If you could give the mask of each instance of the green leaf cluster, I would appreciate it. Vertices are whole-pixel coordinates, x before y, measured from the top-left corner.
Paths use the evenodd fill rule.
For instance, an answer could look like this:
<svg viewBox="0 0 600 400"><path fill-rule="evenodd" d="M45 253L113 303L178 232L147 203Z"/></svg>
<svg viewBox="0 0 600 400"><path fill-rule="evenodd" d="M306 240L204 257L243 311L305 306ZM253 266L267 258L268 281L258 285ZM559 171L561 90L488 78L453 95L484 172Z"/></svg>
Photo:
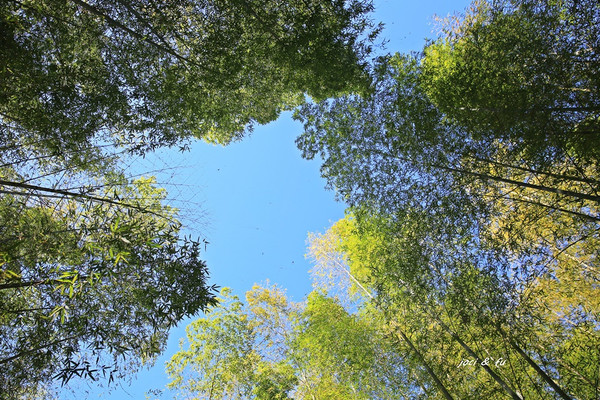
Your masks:
<svg viewBox="0 0 600 400"><path fill-rule="evenodd" d="M305 93L319 99L336 94L363 89L368 83L366 61L378 29L366 16L372 9L372 2L359 0L330 2L317 0L288 2L256 0L182 0L166 2L120 0L107 2L81 0L57 1L35 1L5 2L0 8L2 31L0 82L0 112L5 146L23 135L28 137L28 144L55 154L84 149L98 140L117 144L133 151L143 152L159 147L180 144L187 138L202 138L210 142L225 144L240 138L254 126L275 120L283 110L288 110L303 102Z"/></svg>
<svg viewBox="0 0 600 400"><path fill-rule="evenodd" d="M213 289L206 284L208 273L205 263L200 259L200 242L179 236L180 225L172 208L162 204L166 195L164 189L156 188L154 178L106 180L101 189L84 197L37 197L33 189L25 196L9 190L0 203L0 217L3 228L0 250L3 260L0 270L0 362L2 369L0 376L0 390L15 398L43 386L52 387L52 381L59 380L63 385L76 376L92 380L105 378L109 381L126 376L154 360L164 349L169 329L186 316L192 315L214 302Z"/></svg>
<svg viewBox="0 0 600 400"><path fill-rule="evenodd" d="M247 306L225 288L219 305L210 309L204 317L193 322L188 326L186 340L181 342L181 348L167 364L167 371L173 381L168 386L184 396L219 399L391 399L400 398L395 391L399 383L395 376L397 371L390 361L394 356L386 342L374 329L374 321L367 316L349 313L336 299L316 290L309 295L305 303L292 303L282 290L275 286L255 286L246 294ZM383 365L388 366L387 370L380 370Z"/></svg>

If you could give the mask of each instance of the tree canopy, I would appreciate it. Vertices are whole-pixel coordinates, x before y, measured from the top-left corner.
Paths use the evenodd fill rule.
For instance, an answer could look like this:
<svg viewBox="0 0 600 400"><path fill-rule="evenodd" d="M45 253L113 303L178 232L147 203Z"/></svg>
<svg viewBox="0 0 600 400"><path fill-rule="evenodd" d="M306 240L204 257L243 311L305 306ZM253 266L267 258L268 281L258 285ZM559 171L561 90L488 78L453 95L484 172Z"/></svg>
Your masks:
<svg viewBox="0 0 600 400"><path fill-rule="evenodd" d="M598 258L600 176L596 151L599 136L597 94L598 35L591 34L598 25L600 9L596 3L507 1L503 2L477 2L464 17L449 25L444 37L428 45L421 54L384 56L374 68L372 92L361 96L348 95L302 106L295 116L306 126L297 143L305 158L321 157L321 173L340 199L348 203L355 222L335 226L338 233L347 236L341 249L347 253L352 274L386 316L388 325L398 327L401 341L413 359L403 364L418 374L428 398L470 398L474 392L492 398L596 398L598 390L597 359L598 342L597 270L590 261ZM486 358L503 359L512 370L496 365L481 365ZM474 360L476 368L457 367L459 360Z"/></svg>
<svg viewBox="0 0 600 400"><path fill-rule="evenodd" d="M176 210L162 203L166 194L164 189L157 188L152 178L142 178L132 181L116 176L106 176L98 191L77 196L54 195L32 185L15 189L5 185L0 210L3 228L1 246L0 307L1 313L0 390L15 397L44 385L51 387L53 380L58 379L65 383L75 376L96 380L103 377L110 382L136 371L141 365L151 363L164 349L169 329L183 318L194 314L214 302L214 289L207 285L207 267L200 257L201 242L179 236L180 224L176 218Z"/></svg>
<svg viewBox="0 0 600 400"><path fill-rule="evenodd" d="M390 399L403 398L401 385L406 383L397 376L394 361L397 357L384 339L373 327L373 319L366 315L352 314L340 304L338 299L328 296L319 289L312 292L304 303L293 303L280 288L271 285L261 286L255 285L246 295L246 305L227 290L223 291L219 305L211 308L204 317L193 322L188 326L186 340L181 342L181 348L166 365L172 381L169 385L183 395L220 399Z"/></svg>
<svg viewBox="0 0 600 400"><path fill-rule="evenodd" d="M442 21L442 36L416 53L387 55L368 61L379 27L367 17L373 7L370 1L177 0L171 1L22 0L0 4L0 318L0 391L16 398L44 393L57 378L66 384L73 376L115 379L153 361L164 347L169 329L185 317L206 312L188 326L186 339L167 364L171 388L185 395L219 399L450 399L481 397L495 400L600 398L600 284L597 264L600 250L600 4L590 0L522 0L476 1L462 16ZM167 203L166 193L152 177L129 178L120 163L124 155L177 145L184 149L191 137L226 145L293 108L305 131L295 141L305 159L322 158L321 174L348 206L347 215L323 234L309 234L308 255L313 262L314 289L301 304L291 301L279 286L253 286L243 302L226 288L217 300L197 240L182 237L178 211Z"/></svg>
<svg viewBox="0 0 600 400"><path fill-rule="evenodd" d="M83 148L96 141L109 142L141 152L161 146L180 144L183 139L193 137L224 144L240 138L255 124L263 124L275 120L282 110L289 109L301 103L305 93L317 99L363 88L367 84L366 63L372 41L378 30L366 16L373 9L370 1L323 1L189 0L164 2L116 0L111 2L78 0L48 1L7 1L0 6L2 28L0 106L4 146L9 146L13 138L26 136L28 145L58 153Z"/></svg>
<svg viewBox="0 0 600 400"><path fill-rule="evenodd" d="M599 136L600 91L599 28L600 12L595 1L548 1L509 0L494 2L475 2L463 20L446 21L445 36L426 47L422 81L427 93L440 110L470 132L477 140L490 136L503 141L509 140L530 158L542 162L571 156L584 160L598 160Z"/></svg>

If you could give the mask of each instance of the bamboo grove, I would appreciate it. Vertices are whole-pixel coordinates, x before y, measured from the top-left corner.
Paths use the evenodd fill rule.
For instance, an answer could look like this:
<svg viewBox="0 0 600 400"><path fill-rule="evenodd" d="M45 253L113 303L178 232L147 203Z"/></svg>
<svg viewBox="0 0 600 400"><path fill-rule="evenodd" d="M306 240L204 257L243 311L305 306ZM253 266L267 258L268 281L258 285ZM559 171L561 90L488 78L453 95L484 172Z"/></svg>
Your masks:
<svg viewBox="0 0 600 400"><path fill-rule="evenodd" d="M155 359L164 349L169 329L188 316L207 313L189 325L186 339L167 365L171 388L184 396L213 399L600 399L600 4L591 0L476 0L463 14L438 21L442 34L417 53L371 56L380 27L367 17L374 7L369 1L180 0L176 1L10 0L0 5L0 374L0 398L41 398L76 377L90 380L124 378ZM257 125L271 122L288 109L304 127L296 142L303 158L322 160L321 174L347 208L346 216L324 233L309 234L307 255L313 262L314 291L302 302L292 302L280 287L268 284L251 288L243 302L230 291L209 287L199 239L183 236L178 210L169 205L168 195L154 177L128 175L122 160L170 145L185 149L194 138L224 145L243 138Z"/></svg>
<svg viewBox="0 0 600 400"><path fill-rule="evenodd" d="M295 114L305 127L296 142L304 158L324 160L320 171L340 200L349 205L346 216L324 233L309 235L308 256L313 260L315 289L303 303L291 303L279 287L256 287L247 294L246 305L232 297L188 328L187 346L173 357L168 368L174 389L208 398L305 399L600 399L600 275L598 267L600 236L600 168L600 7L593 1L508 1L474 2L464 15L440 21L444 34L418 53L383 56L375 61L371 73L372 83L367 93L346 95L302 105ZM214 339L225 326L224 315L236 321L245 343L226 340L211 353L233 358L211 364L208 353L194 350Z"/></svg>

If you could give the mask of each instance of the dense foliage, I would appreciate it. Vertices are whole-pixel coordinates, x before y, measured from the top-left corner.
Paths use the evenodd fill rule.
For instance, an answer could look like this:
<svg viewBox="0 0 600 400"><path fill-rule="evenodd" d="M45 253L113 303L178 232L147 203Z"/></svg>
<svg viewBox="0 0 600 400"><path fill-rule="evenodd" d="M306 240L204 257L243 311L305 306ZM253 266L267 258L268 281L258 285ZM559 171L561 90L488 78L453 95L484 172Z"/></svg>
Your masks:
<svg viewBox="0 0 600 400"><path fill-rule="evenodd" d="M223 292L220 304L209 311L205 317L197 320L188 326L186 341L181 343L181 348L166 365L172 381L169 386L184 396L196 396L217 399L288 399L295 398L318 399L391 399L402 398L402 377L396 376L399 355L395 354L387 341L373 327L373 317L352 315L341 305L338 299L326 296L322 290L313 291L304 304L291 302L282 290L274 286L256 286L246 294L246 306L227 290Z"/></svg>
<svg viewBox="0 0 600 400"><path fill-rule="evenodd" d="M0 391L16 398L20 393L33 392L57 378L65 384L74 376L95 380L103 376L110 381L135 371L142 365L153 361L164 348L169 329L186 316L192 315L213 303L214 289L207 286L207 267L200 257L201 243L179 235L180 225L176 218L176 210L162 204L166 194L164 190L156 187L152 179L141 178L131 182L119 176L106 176L93 193L67 195L31 185L11 190L6 185L0 205L0 217L2 224L0 295L0 362L2 369L0 376Z"/></svg>
<svg viewBox="0 0 600 400"><path fill-rule="evenodd" d="M6 1L0 6L1 30L0 109L4 142L27 134L28 144L58 153L81 148L99 138L139 151L180 143L183 138L196 137L223 144L239 138L256 123L262 124L275 120L281 112L303 102L303 93L320 98L364 87L366 83L365 58L370 51L370 41L377 32L365 15L373 8L368 1L344 1L184 0L163 2L118 0L112 1Z"/></svg>
<svg viewBox="0 0 600 400"><path fill-rule="evenodd" d="M444 38L427 46L421 55L395 55L381 60L375 68L373 91L367 96L345 96L303 106L296 116L305 123L305 131L296 142L306 158L320 157L324 160L321 171L331 188L352 207L354 229L342 247L363 286L372 290L374 303L384 312L389 323L402 329L402 342L413 360L412 371L417 371L427 398L469 398L474 395L495 398L597 398L599 357L598 251L600 175L597 152L600 135L600 109L598 105L598 33L600 7L594 2L549 2L507 1L476 3L462 20L450 21ZM459 365L461 360L477 360L474 365ZM501 358L509 367L495 364ZM482 365L486 358L495 362Z"/></svg>
<svg viewBox="0 0 600 400"><path fill-rule="evenodd" d="M215 399L506 399L600 399L600 97L600 4L590 0L525 0L475 1L465 15L443 21L443 35L416 54L381 56L369 66L366 60L378 29L366 16L373 6L367 1L180 0L167 1L8 1L0 6L0 147L0 394L40 395L55 378L121 376L152 360L163 349L168 330L184 317L206 309L206 314L188 327L186 340L167 365L172 387L187 396ZM200 242L180 237L181 222L153 178L128 179L118 166L122 151L144 153L159 146L184 145L188 137L226 144L298 105L295 117L305 125L296 143L306 159L322 158L322 175L341 200L349 204L348 215L324 233L308 236L315 288L302 303L294 303L276 286L255 287L247 293L245 304L225 289L217 301L206 283L206 265L199 258Z"/></svg>

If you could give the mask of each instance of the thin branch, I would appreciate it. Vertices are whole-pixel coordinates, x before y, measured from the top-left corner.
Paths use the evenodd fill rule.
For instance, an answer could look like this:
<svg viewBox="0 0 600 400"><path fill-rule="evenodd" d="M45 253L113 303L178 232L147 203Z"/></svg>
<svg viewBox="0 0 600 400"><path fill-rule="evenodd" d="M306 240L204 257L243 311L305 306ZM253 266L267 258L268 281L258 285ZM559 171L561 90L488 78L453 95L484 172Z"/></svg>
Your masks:
<svg viewBox="0 0 600 400"><path fill-rule="evenodd" d="M82 193L71 192L66 190L43 187L35 185L3 180L0 180L0 185L44 192L51 193L53 195L48 195L36 194L36 196L56 197L61 198L59 195L66 197L91 200L103 203L115 205L123 207L135 209L143 213L148 213L163 218L167 219L173 223L173 220L165 216L137 205L130 204L105 198ZM31 193L25 192L11 192L0 190L0 192L8 193L18 195L31 195Z"/></svg>
<svg viewBox="0 0 600 400"><path fill-rule="evenodd" d="M67 341L77 338L77 336L72 336L63 339L54 341L42 346L40 346L21 352L14 355L5 359L0 359L0 365L5 364L14 360L21 357L34 353L54 345Z"/></svg>

